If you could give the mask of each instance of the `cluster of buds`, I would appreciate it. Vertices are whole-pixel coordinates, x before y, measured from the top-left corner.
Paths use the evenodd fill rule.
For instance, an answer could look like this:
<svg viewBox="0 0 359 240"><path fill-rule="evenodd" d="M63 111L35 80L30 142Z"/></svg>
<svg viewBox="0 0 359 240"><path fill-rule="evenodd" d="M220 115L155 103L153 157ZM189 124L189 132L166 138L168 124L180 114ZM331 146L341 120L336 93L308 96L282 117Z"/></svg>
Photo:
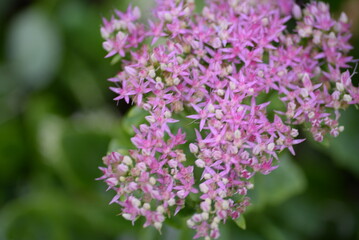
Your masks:
<svg viewBox="0 0 359 240"><path fill-rule="evenodd" d="M128 9L125 13L119 11L109 20L105 19L101 31L104 40L103 47L108 52L107 57L114 56L120 60L121 71L109 80L116 85L110 89L117 94L115 101L123 99L128 103L133 103L148 112L147 123L136 127L132 142L136 148L126 156L113 152L104 157L103 180L117 193L111 202L120 204L123 218L134 221L141 216L146 218L145 226L152 225L160 230L165 218L173 216L184 207L191 194L200 196L194 214L187 221L188 226L196 230L195 238L201 237L217 239L220 235L218 226L229 218L236 219L244 212L249 203L246 191L254 187L250 180L257 172L267 174L277 168L278 153L287 148L294 155L293 146L305 140L299 138L298 125L302 125L313 134L314 140L321 141L327 133L335 137L345 128L339 125L340 110L359 102L359 90L352 83L348 68L353 59L347 55L352 46L348 43L350 36L348 20L344 12L337 21L331 17L328 5L321 2L313 2L301 8L292 1L272 0L208 0L201 13L194 13L194 0L158 0L154 12L154 19L145 24L140 22L140 11L137 7ZM182 130L179 115L193 120L193 127L196 137L189 145L188 155L183 146L188 140ZM288 29L286 23L292 19L295 23L294 29ZM194 175L196 169L201 172L197 179Z"/></svg>

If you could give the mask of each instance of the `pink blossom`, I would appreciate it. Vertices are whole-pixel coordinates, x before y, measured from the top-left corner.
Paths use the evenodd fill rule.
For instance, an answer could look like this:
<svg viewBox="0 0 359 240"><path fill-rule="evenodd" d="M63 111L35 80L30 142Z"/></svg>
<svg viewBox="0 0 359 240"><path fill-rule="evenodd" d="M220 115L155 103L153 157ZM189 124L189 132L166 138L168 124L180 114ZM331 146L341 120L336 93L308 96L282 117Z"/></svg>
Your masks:
<svg viewBox="0 0 359 240"><path fill-rule="evenodd" d="M234 201L236 195L245 196L254 185L249 180L257 174L268 174L281 166L276 163L279 153L285 149L295 155L294 146L305 140L299 136L298 125L305 124L316 141L322 141L327 134L337 137L344 128L338 122L341 110L359 102L359 90L352 83L348 68L353 61L347 52L351 49L348 19L343 13L338 21L331 17L328 5L321 2L311 2L302 9L292 1L276 0L265 1L259 0L207 0L202 13L194 13L194 0L158 0L154 12L154 20L148 21L148 26L139 22L140 12L138 8L129 7L126 12L116 11L116 15L109 20L104 19L101 34L105 40L103 44L108 56L120 57L122 69L116 77L108 79L117 86L109 88L116 94L115 101L123 99L147 112L146 123L135 127L135 135L131 140L135 148L124 155L114 152L103 158L106 167L99 168L103 173L101 179L117 193L110 203L120 204L123 218L133 222L142 215L146 220L144 226L151 225L160 230L166 217L175 215L182 209L192 193L199 193L198 210L186 223L197 231L194 237L219 238L219 225L229 218L238 218L249 204L249 198L245 197L240 201ZM184 133L188 126L181 125L183 116L190 119L196 138L192 140ZM293 17L295 22L295 29L289 33L286 24ZM200 180L194 177L195 167L201 172ZM188 140L189 151L183 149ZM282 104L275 103L272 98L277 98ZM194 161L188 160L187 151Z"/></svg>

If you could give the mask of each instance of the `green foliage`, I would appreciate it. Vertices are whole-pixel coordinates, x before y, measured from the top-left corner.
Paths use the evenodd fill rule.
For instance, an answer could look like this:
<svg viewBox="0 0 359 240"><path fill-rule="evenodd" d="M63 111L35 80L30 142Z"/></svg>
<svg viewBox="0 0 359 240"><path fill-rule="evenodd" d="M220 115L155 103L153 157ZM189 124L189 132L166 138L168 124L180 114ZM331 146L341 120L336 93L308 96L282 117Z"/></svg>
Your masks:
<svg viewBox="0 0 359 240"><path fill-rule="evenodd" d="M243 215L240 216L240 217L234 220L237 226L242 229L245 230L246 228L246 224L245 219Z"/></svg>
<svg viewBox="0 0 359 240"><path fill-rule="evenodd" d="M10 66L13 72L18 79L20 84L24 84L32 88L40 88L45 86L48 82L52 80L60 62L62 50L61 41L61 36L58 31L56 24L52 22L47 14L40 9L33 7L19 13L10 25L9 32L7 36L7 53Z"/></svg>
<svg viewBox="0 0 359 240"><path fill-rule="evenodd" d="M279 167L269 175L256 175L254 181L254 189L249 191L249 195L252 200L251 210L261 210L268 205L278 205L284 202L294 196L304 191L306 184L306 180L303 172L292 159L288 154L283 154L280 158Z"/></svg>

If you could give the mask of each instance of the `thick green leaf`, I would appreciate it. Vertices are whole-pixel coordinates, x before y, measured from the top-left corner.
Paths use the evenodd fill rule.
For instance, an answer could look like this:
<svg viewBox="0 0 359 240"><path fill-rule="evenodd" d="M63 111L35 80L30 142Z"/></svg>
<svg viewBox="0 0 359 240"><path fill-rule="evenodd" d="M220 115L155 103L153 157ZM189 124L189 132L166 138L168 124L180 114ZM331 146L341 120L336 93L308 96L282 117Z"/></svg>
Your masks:
<svg viewBox="0 0 359 240"><path fill-rule="evenodd" d="M331 139L330 145L327 150L337 164L346 168L354 173L359 177L359 124L359 111L354 108L352 108L347 111L343 113L340 122L345 128L345 131L343 132L336 138Z"/></svg>
<svg viewBox="0 0 359 240"><path fill-rule="evenodd" d="M243 215L240 215L240 217L234 220L234 221L238 227L244 230L246 229L246 223L245 219Z"/></svg>
<svg viewBox="0 0 359 240"><path fill-rule="evenodd" d="M133 126L137 127L141 124L146 122L145 117L149 115L149 113L138 107L132 107L129 111L124 117L122 121L122 124L123 128L128 134L132 136L134 133Z"/></svg>
<svg viewBox="0 0 359 240"><path fill-rule="evenodd" d="M288 154L283 154L280 158L279 168L275 170L269 175L256 175L254 182L254 189L249 191L249 195L252 200L252 206L248 209L258 210L268 205L275 205L280 204L295 195L301 193L305 189L306 185L306 180L303 172L302 171L291 158Z"/></svg>

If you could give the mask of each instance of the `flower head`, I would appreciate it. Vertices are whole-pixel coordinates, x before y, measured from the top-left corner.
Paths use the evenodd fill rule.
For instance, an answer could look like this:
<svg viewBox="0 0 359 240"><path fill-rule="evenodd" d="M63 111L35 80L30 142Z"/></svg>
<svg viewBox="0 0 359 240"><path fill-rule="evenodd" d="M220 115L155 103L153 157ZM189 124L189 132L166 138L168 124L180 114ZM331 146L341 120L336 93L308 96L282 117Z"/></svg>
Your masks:
<svg viewBox="0 0 359 240"><path fill-rule="evenodd" d="M118 85L110 89L118 95L115 99L133 103L148 112L147 122L136 129L132 142L136 148L124 156L117 153L111 153L104 158L103 178L111 189L116 190L116 197L110 202L120 204L123 218L133 221L143 215L146 219L145 226L152 225L159 230L167 216L174 215L183 208L191 193L199 193L198 210L187 222L189 227L197 230L195 237L218 238L220 234L218 226L229 218L238 218L249 204L247 191L254 186L249 180L257 173L268 174L278 167L278 154L286 149L295 154L293 146L303 141L298 136L297 126L306 123L315 140L320 141L328 134L335 136L344 128L338 125L339 111L359 102L359 90L352 85L350 71L343 71L353 59L348 55L350 34L346 16L342 14L338 21L330 17L329 6L321 2L312 2L302 9L292 1L268 0L209 0L200 14L194 13L194 1L157 0L158 4L154 11L155 20L149 22L148 26L139 23L140 12L138 8L130 8L124 13L116 11L116 15L109 20L105 20L101 32L105 40L104 45L109 57L115 55L121 57L122 70L116 77L109 79ZM180 113L191 120L197 139L187 139L181 128L175 131ZM296 19L296 27L292 31L287 29L286 22L292 18ZM194 168L199 168L202 173L200 179L194 178ZM183 146L188 140L191 156L187 156ZM278 98L281 103L277 103L270 98Z"/></svg>

